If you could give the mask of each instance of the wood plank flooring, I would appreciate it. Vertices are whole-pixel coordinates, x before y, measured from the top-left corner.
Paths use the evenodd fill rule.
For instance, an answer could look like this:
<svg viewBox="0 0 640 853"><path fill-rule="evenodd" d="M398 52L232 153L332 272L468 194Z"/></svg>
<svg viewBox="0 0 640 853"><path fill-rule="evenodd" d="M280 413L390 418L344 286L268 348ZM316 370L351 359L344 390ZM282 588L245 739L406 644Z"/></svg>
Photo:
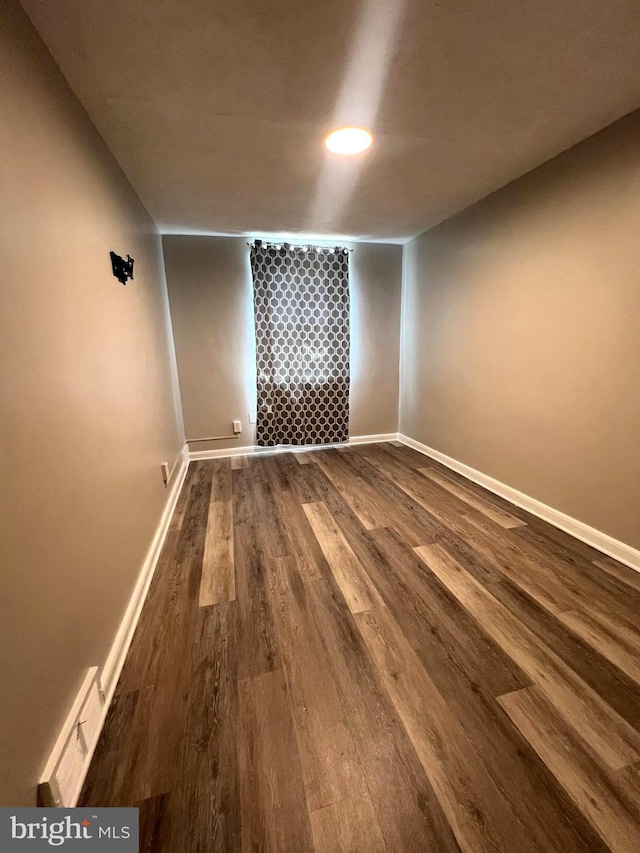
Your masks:
<svg viewBox="0 0 640 853"><path fill-rule="evenodd" d="M347 448L198 462L191 465L79 804L140 807L141 849L147 853L306 853L485 853L640 852L640 575L396 442Z"/></svg>

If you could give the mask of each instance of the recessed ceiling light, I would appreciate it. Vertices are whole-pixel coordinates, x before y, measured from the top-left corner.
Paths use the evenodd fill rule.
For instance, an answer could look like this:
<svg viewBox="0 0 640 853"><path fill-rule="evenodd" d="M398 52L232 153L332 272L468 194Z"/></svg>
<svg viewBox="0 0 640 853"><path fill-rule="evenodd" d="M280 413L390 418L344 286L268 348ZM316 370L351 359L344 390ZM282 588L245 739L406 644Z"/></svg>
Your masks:
<svg viewBox="0 0 640 853"><path fill-rule="evenodd" d="M361 127L342 127L331 132L325 139L325 145L332 152L338 154L347 156L363 152L370 147L373 138L371 133L368 129Z"/></svg>

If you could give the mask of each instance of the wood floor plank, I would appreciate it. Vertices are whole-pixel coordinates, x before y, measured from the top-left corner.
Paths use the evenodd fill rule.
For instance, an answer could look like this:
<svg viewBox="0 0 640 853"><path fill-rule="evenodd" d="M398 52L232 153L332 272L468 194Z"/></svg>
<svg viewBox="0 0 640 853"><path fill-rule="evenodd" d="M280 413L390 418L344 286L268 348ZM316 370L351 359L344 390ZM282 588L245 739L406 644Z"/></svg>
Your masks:
<svg viewBox="0 0 640 853"><path fill-rule="evenodd" d="M356 614L355 618L376 668L377 675L392 701L404 725L462 850L469 853L483 853L488 850L503 851L535 851L535 843L525 832L478 757L472 742L449 711L445 701L426 672L416 653L412 648L385 607L374 611Z"/></svg>
<svg viewBox="0 0 640 853"><path fill-rule="evenodd" d="M637 633L640 629L640 622L637 617L640 612L640 592L627 585L623 585L619 580L612 575L602 570L593 563L586 563L581 566L577 581L582 591L581 602L581 609L590 611L598 618L602 618L613 621L633 633ZM565 577L569 574L565 566Z"/></svg>
<svg viewBox="0 0 640 853"><path fill-rule="evenodd" d="M462 511L464 504L439 485L420 474L417 470L408 468L388 453L380 453L375 459L382 472L393 479L399 487L440 524L442 529L459 537L471 547L499 572L525 588L553 612L560 612L574 608L577 604L576 598L549 570L530 559L519 549L517 543L500 537L503 528L493 524L480 513L469 507L469 513Z"/></svg>
<svg viewBox="0 0 640 853"><path fill-rule="evenodd" d="M239 678L258 674L282 668L279 647L268 592L269 573L268 564L270 557L262 546L261 524L262 512L259 502L260 493L256 491L259 482L253 478L253 469L235 471L233 483L234 551L236 577L236 600L238 604L239 631L238 636L238 660Z"/></svg>
<svg viewBox="0 0 640 853"><path fill-rule="evenodd" d="M352 613L362 612L382 602L373 584L323 502L304 505L304 510L338 584Z"/></svg>
<svg viewBox="0 0 640 853"><path fill-rule="evenodd" d="M198 626L191 659L191 675L182 736L177 756L177 776L184 781L180 786L173 785L167 800L164 831L167 853L181 853L185 850L240 850L240 797L237 753L238 745L237 618L236 603L230 602L214 606L201 607L198 614Z"/></svg>
<svg viewBox="0 0 640 853"><path fill-rule="evenodd" d="M372 529L388 525L389 521L388 511L375 490L363 479L350 473L344 463L344 457L337 451L325 451L320 456L318 464L324 473L346 502L365 528Z"/></svg>
<svg viewBox="0 0 640 853"><path fill-rule="evenodd" d="M359 798L352 797L311 813L311 822L315 853L385 853L388 849L381 832L371 801L367 795Z"/></svg>
<svg viewBox="0 0 640 853"><path fill-rule="evenodd" d="M183 521L186 509L189 503L190 495L194 473L194 467L192 464L188 469L183 483L169 527L169 532L180 529Z"/></svg>
<svg viewBox="0 0 640 853"><path fill-rule="evenodd" d="M624 626L617 624L613 621L595 617L592 613L584 613L577 611L569 611L559 615L560 620L635 681L640 684L640 634L631 631Z"/></svg>
<svg viewBox="0 0 640 853"><path fill-rule="evenodd" d="M291 482L293 462L291 458L293 454L288 452L281 452L283 453L269 454L259 457L256 464L264 471L264 478L265 482L269 483L272 493L276 494L284 490L289 490L293 487Z"/></svg>
<svg viewBox="0 0 640 853"><path fill-rule="evenodd" d="M456 717L491 778L538 851L553 851L559 853L605 852L606 848L578 808L574 806L527 741L504 714L496 698L489 695L470 679L461 678L459 669L449 668L438 649L437 643L433 643L429 648L416 650L424 667L447 703L449 712Z"/></svg>
<svg viewBox="0 0 640 853"><path fill-rule="evenodd" d="M165 817L167 805L168 795L165 794L143 800L136 804L139 809L139 853L158 853L165 846L164 841L166 830L166 825Z"/></svg>
<svg viewBox="0 0 640 853"><path fill-rule="evenodd" d="M248 468L248 461L247 456L236 456L231 458L231 470L237 470L244 469Z"/></svg>
<svg viewBox="0 0 640 853"><path fill-rule="evenodd" d="M520 520L523 524L525 529L536 521L536 517L532 515L522 508L510 502L496 493L489 490L474 481L469 479L457 471L439 462L431 457L423 456L423 466L417 465L417 469L426 468L446 478L495 508L503 511L510 516ZM516 527L511 529L521 529Z"/></svg>
<svg viewBox="0 0 640 853"><path fill-rule="evenodd" d="M291 484L291 490L297 497L301 503L306 503L317 502L323 500L323 489L329 483L318 465L314 464L301 466L294 462L290 472Z"/></svg>
<svg viewBox="0 0 640 853"><path fill-rule="evenodd" d="M483 587L473 578L439 545L418 547L416 551L441 581L481 623L495 640L532 679L558 711L576 728L581 731L592 747L609 767L618 769L640 759L640 735L608 705L560 659L546 647Z"/></svg>
<svg viewBox="0 0 640 853"><path fill-rule="evenodd" d="M279 650L272 613L267 594L267 564L268 558L262 555L254 537L245 525L235 524L234 531L236 550L236 599L239 603L241 630L240 638L239 667L241 676L253 675L277 669L281 666Z"/></svg>
<svg viewBox="0 0 640 853"><path fill-rule="evenodd" d="M478 496L468 488L461 486L445 475L428 468L419 468L419 472L450 492L461 500L501 526L508 529L522 526L526 523L505 511L494 506L487 500Z"/></svg>
<svg viewBox="0 0 640 853"><path fill-rule="evenodd" d="M133 692L116 694L109 709L78 803L80 807L91 804L99 804L105 807L115 807L128 805L128 779L135 752L132 736L132 726L139 697L138 690Z"/></svg>
<svg viewBox="0 0 640 853"><path fill-rule="evenodd" d="M230 501L232 498L232 485L231 462L231 458L224 458L222 459L212 460L208 463L212 468L211 501L220 502Z"/></svg>
<svg viewBox="0 0 640 853"><path fill-rule="evenodd" d="M280 491L276 496L276 501L289 541L291 555L294 559L297 569L303 578L310 580L314 580L324 576L328 573L329 569L325 556L319 545L300 500L293 490Z"/></svg>
<svg viewBox="0 0 640 853"><path fill-rule="evenodd" d="M116 690L117 693L125 693L143 687L157 641L157 624L158 614L170 593L170 586L173 575L171 570L185 515L191 501L191 492L195 480L202 477L205 469L190 463L169 528L147 595Z"/></svg>
<svg viewBox="0 0 640 853"><path fill-rule="evenodd" d="M619 785L621 785L624 791L628 792L635 806L636 815L640 804L640 762L637 762L624 768L616 773L614 777Z"/></svg>
<svg viewBox="0 0 640 853"><path fill-rule="evenodd" d="M378 542L386 562L382 562L379 574L374 578L398 624L407 638L418 638L422 644L417 653L426 671L445 700L452 715L456 716L503 796L540 850L582 851L599 849L599 845L574 809L569 809L533 752L529 750L503 715L494 698L509 683L515 690L531 682L506 654L480 628L478 624L434 576L425 577L424 563L408 548L393 531L369 531L368 536ZM407 596L400 596L397 591L406 587ZM411 612L417 615L414 623L410 616Z"/></svg>
<svg viewBox="0 0 640 853"><path fill-rule="evenodd" d="M285 522L278 510L278 495L287 488L288 483L285 479L281 486L276 486L273 477L269 477L266 481L255 483L253 503L254 509L257 514L255 521L263 553L269 557L276 558L290 555L290 541L286 531ZM261 519L268 520L268 523L261 523Z"/></svg>
<svg viewBox="0 0 640 853"><path fill-rule="evenodd" d="M180 531L176 549L168 571L167 592L163 607L155 612L152 650L142 681L143 685L131 725L136 737L135 756L127 780L131 796L137 801L169 792L176 772L176 758L183 727L186 702L191 673L191 653L195 639L198 619L198 600L207 521L214 467L209 461L195 463L190 499Z"/></svg>
<svg viewBox="0 0 640 853"><path fill-rule="evenodd" d="M158 640L157 632L158 612L164 607L171 584L171 567L180 534L180 526L169 530L148 591L146 600L139 619L116 689L117 694L130 692L141 688L146 682Z"/></svg>
<svg viewBox="0 0 640 853"><path fill-rule="evenodd" d="M385 527L393 527L411 546L430 543L436 541L437 531L432 519L403 491L387 478L382 478L379 472L369 459L363 448L370 448L374 445L362 445L355 448L352 452L344 454L344 464L347 469L353 472L373 490L381 504L385 507Z"/></svg>
<svg viewBox="0 0 640 853"><path fill-rule="evenodd" d="M564 532L531 515L526 525L513 530L513 535L538 547L545 554L553 554L572 566L578 567L593 559L598 552L579 540L574 539Z"/></svg>
<svg viewBox="0 0 640 853"><path fill-rule="evenodd" d="M233 505L231 500L225 501L211 501L209 508L199 598L199 603L201 607L235 600L235 576L233 518Z"/></svg>
<svg viewBox="0 0 640 853"><path fill-rule="evenodd" d="M420 468L425 466L426 462L432 461L423 454L401 442L398 447L392 443L385 442L374 445L389 457L395 459L405 467L414 469L416 471Z"/></svg>
<svg viewBox="0 0 640 853"><path fill-rule="evenodd" d="M640 572L634 570L617 562L610 558L604 556L592 561L594 565L608 573L622 583L633 588L633 589L640 592Z"/></svg>
<svg viewBox="0 0 640 853"><path fill-rule="evenodd" d="M548 702L539 687L532 687L501 697L499 701L511 719L534 748L562 786L598 832L613 853L636 853L640 848L640 812L639 803L614 774L608 773L593 759L585 745L576 733Z"/></svg>
<svg viewBox="0 0 640 853"><path fill-rule="evenodd" d="M561 614L552 614L521 589L505 579L497 584L489 584L487 588L513 615L523 625L536 635L540 641L556 655L624 719L640 732L640 685L631 679L616 666L612 665L603 655L560 621ZM473 573L465 562L456 557L469 572Z"/></svg>
<svg viewBox="0 0 640 853"><path fill-rule="evenodd" d="M283 670L276 670L257 676L241 679L239 685L239 769L241 799L242 853L257 853L262 850L271 853L312 853L313 845L285 678Z"/></svg>
<svg viewBox="0 0 640 853"><path fill-rule="evenodd" d="M490 697L513 691L530 684L530 680L506 653L489 636L481 626L427 568L416 553L392 530L370 531L367 536L373 542L378 558L373 567L367 562L367 567L387 606L413 647L433 654L431 659L433 668L441 668L452 676L457 685L468 684L474 693L484 692Z"/></svg>
<svg viewBox="0 0 640 853"><path fill-rule="evenodd" d="M526 591L552 613L560 613L580 605L580 599L574 589L565 585L560 577L554 574L550 567L528 556L514 539L503 537L487 522L476 517L464 515L460 535L468 541L476 551L494 564L503 575ZM469 525L476 533L471 532L463 525Z"/></svg>
<svg viewBox="0 0 640 853"><path fill-rule="evenodd" d="M312 615L306 588L291 558L280 558L272 561L272 581L270 588L277 623L290 703L308 806L311 812L353 796L365 796L367 792L362 771L352 738L345 720L345 712L321 638Z"/></svg>
<svg viewBox="0 0 640 853"><path fill-rule="evenodd" d="M538 550L528 551L527 541L520 538L528 528L522 527L507 531L479 513L460 511L461 507L451 503L447 491L434 482L427 486L428 479L405 467L396 459L390 459L388 453L383 453L377 461L382 470L396 479L398 485L440 522L443 529L442 537L445 541L452 535L458 537L501 574L524 589L552 613L559 613L582 606L588 597L576 577L569 578L553 553L548 552L543 560ZM561 573L559 577L557 570L559 566Z"/></svg>
<svg viewBox="0 0 640 853"><path fill-rule="evenodd" d="M433 853L459 853L459 847L411 742L392 704L381 687L369 659L363 639L333 577L310 583L307 589L312 614L321 637L343 701L347 721L358 753L370 796L389 850L399 853L413 853L417 850Z"/></svg>
<svg viewBox="0 0 640 853"><path fill-rule="evenodd" d="M300 470L304 477L304 484L295 483L294 488L302 503L324 503L333 516L337 510L348 512L358 525L361 530L365 529L361 522L318 463Z"/></svg>
<svg viewBox="0 0 640 853"><path fill-rule="evenodd" d="M557 552L547 550L537 542L530 540L519 530L509 532L507 540L511 546L516 540L529 563L534 562L552 574L570 593L575 602L575 608L584 611L589 611L598 617L609 613L615 616L616 622L623 623L632 631L638 629L638 620L637 615L640 610L640 592L621 585L616 578L587 561L567 561Z"/></svg>

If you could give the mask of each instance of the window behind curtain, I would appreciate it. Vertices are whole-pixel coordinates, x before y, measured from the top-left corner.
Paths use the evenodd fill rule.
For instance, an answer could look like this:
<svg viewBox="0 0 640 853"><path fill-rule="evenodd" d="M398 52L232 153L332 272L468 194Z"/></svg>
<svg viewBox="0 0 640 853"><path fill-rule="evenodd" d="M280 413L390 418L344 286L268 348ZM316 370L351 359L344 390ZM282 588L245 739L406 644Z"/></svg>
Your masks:
<svg viewBox="0 0 640 853"><path fill-rule="evenodd" d="M250 253L254 290L257 369L257 443L262 446L322 444L347 441L348 435L350 369L349 364L349 295L348 250L339 248L278 246L255 241Z"/></svg>

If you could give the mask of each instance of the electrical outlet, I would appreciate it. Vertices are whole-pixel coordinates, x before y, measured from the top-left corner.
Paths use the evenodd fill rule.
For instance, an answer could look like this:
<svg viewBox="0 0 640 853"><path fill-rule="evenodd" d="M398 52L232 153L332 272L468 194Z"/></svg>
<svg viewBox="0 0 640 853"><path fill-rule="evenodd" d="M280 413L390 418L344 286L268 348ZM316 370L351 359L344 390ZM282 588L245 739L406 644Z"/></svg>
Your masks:
<svg viewBox="0 0 640 853"><path fill-rule="evenodd" d="M248 415L248 419L250 424L255 424L256 422L256 415L253 413L249 413Z"/></svg>
<svg viewBox="0 0 640 853"><path fill-rule="evenodd" d="M234 420L233 423L233 432L236 436L242 432L242 428L241 421L239 420Z"/></svg>

